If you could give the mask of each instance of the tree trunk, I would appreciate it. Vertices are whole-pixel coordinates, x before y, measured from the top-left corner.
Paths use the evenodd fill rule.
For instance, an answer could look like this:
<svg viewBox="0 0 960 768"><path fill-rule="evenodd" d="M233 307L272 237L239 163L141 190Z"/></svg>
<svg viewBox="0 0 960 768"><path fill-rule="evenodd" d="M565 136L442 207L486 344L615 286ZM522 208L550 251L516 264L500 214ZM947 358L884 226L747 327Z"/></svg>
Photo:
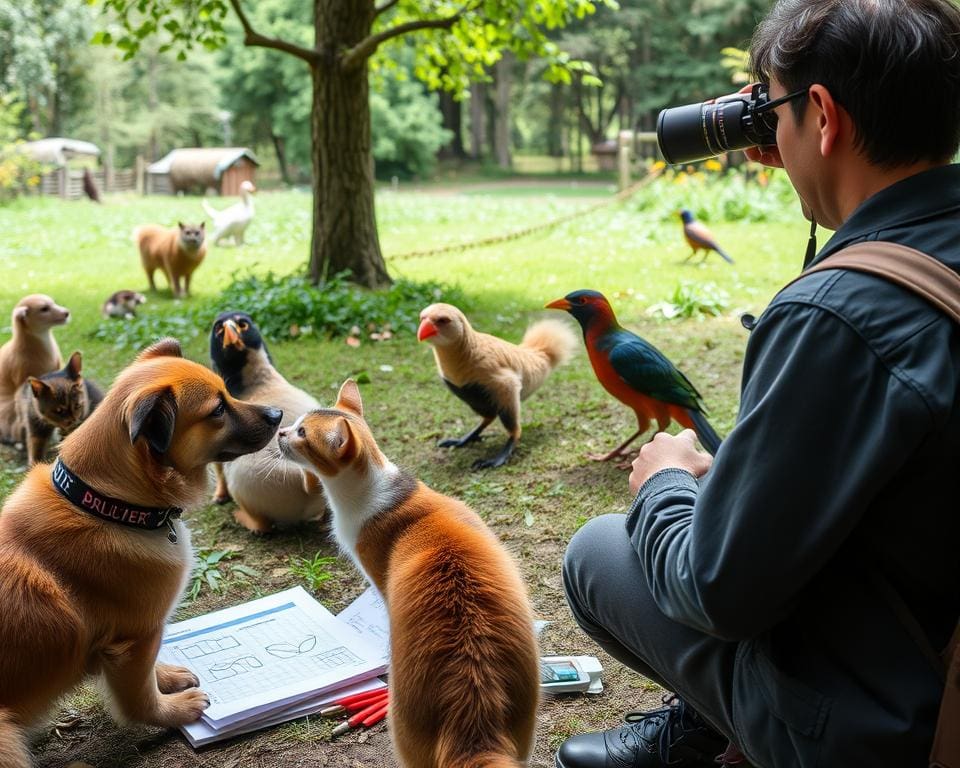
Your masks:
<svg viewBox="0 0 960 768"><path fill-rule="evenodd" d="M550 98L550 123L547 128L548 155L555 157L562 157L564 153L563 138L564 106L564 95L563 86L559 83L551 85Z"/></svg>
<svg viewBox="0 0 960 768"><path fill-rule="evenodd" d="M463 141L462 120L462 102L454 98L449 91L441 91L439 95L439 106L442 117L442 126L453 134L451 140L439 150L438 157L461 160L467 157Z"/></svg>
<svg viewBox="0 0 960 768"><path fill-rule="evenodd" d="M486 98L486 88L485 83L472 83L470 87L471 149L471 157L476 160L482 160L484 156L487 142L487 122L485 102Z"/></svg>
<svg viewBox="0 0 960 768"><path fill-rule="evenodd" d="M322 61L311 66L313 86L311 112L313 188L313 228L311 244L310 275L316 284L344 271L349 272L350 280L366 287L375 288L391 284L379 245L375 215L367 62L344 72L338 57L343 48L355 45L369 34L373 20L373 3L337 0L315 0L317 48L323 53Z"/></svg>
<svg viewBox="0 0 960 768"><path fill-rule="evenodd" d="M514 58L512 54L505 51L502 57L496 64L495 69L496 88L495 95L496 103L494 123L494 149L498 166L505 169L511 168L510 137L511 132L510 111L510 96L512 81L512 69Z"/></svg>
<svg viewBox="0 0 960 768"><path fill-rule="evenodd" d="M284 137L278 135L271 129L270 134L272 142L274 146L276 156L282 180L285 185L290 186L291 182L285 154L285 142Z"/></svg>

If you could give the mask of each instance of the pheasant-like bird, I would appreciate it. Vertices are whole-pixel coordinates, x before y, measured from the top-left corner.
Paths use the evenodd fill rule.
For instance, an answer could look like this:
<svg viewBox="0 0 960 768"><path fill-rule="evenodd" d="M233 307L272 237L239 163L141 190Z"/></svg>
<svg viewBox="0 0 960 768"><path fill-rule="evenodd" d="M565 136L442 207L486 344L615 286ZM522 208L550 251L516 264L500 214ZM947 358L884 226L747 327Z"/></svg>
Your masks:
<svg viewBox="0 0 960 768"><path fill-rule="evenodd" d="M479 440L483 430L498 417L508 432L508 440L499 453L490 458L477 460L473 465L474 469L500 467L510 458L520 438L520 403L539 388L553 369L568 359L576 344L576 336L566 324L553 320L542 320L529 327L519 346L474 329L459 308L438 302L421 311L418 340L427 341L432 345L440 376L448 388L475 411L482 419L479 425L462 438L442 440L438 446L459 448Z"/></svg>
<svg viewBox="0 0 960 768"><path fill-rule="evenodd" d="M732 258L720 247L710 230L700 222L696 221L691 211L684 209L680 211L680 216L683 222L683 234L692 251L684 261L688 260L700 250L704 251L702 261L706 259L710 251L715 251L730 264L734 263Z"/></svg>
<svg viewBox="0 0 960 768"><path fill-rule="evenodd" d="M695 430L702 444L711 454L715 454L722 441L707 420L701 396L686 376L682 373L655 347L640 337L620 326L607 300L601 293L590 290L578 290L545 306L569 312L581 325L588 354L595 373L601 384L610 394L633 409L637 417L638 429L630 438L606 455L590 455L592 459L605 461L620 456L631 443L649 428L651 421L657 421L657 431L664 431L673 419L685 427Z"/></svg>

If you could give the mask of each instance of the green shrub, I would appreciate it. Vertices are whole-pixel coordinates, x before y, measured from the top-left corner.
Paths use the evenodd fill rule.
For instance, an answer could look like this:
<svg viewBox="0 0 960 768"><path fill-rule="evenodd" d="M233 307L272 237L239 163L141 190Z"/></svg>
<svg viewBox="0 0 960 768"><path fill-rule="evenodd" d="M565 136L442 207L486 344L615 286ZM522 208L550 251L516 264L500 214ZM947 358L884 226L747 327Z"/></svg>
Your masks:
<svg viewBox="0 0 960 768"><path fill-rule="evenodd" d="M659 302L648 308L647 314L661 317L665 319L687 319L695 317L702 320L704 316L718 316L727 307L729 299L728 295L713 283L699 284L688 281L682 281L676 285L670 300Z"/></svg>
<svg viewBox="0 0 960 768"><path fill-rule="evenodd" d="M20 150L21 141L0 146L0 205L7 203L22 194L33 191L38 187L41 181L42 165Z"/></svg>
<svg viewBox="0 0 960 768"><path fill-rule="evenodd" d="M627 204L638 213L659 222L677 222L680 209L689 209L696 218L704 222L738 221L757 222L775 221L783 216L783 211L791 205L799 205L796 194L785 173L781 171L761 170L749 166L745 169L732 169L716 172L695 169L687 170L666 169L662 177L633 197Z"/></svg>
<svg viewBox="0 0 960 768"><path fill-rule="evenodd" d="M208 333L213 318L222 311L239 310L251 315L267 339L276 341L311 336L330 338L352 335L351 330L359 327L363 338L370 332L388 330L393 334L416 333L420 309L439 300L460 305L464 297L460 290L432 282L419 283L401 278L386 290L371 291L347 282L345 272L319 286L314 285L304 276L297 274L282 276L270 272L265 275L250 274L238 278L214 301L197 302L187 307L177 304L169 306L152 315L142 310L136 319L122 324L114 320L103 320L91 333L93 338L114 343L118 347L139 349L164 336L171 335L186 341Z"/></svg>

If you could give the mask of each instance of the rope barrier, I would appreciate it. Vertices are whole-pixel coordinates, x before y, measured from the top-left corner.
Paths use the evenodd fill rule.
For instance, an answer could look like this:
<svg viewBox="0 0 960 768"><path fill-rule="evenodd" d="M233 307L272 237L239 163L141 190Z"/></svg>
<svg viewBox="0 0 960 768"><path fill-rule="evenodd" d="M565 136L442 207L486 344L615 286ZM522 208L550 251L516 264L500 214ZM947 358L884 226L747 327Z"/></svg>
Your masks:
<svg viewBox="0 0 960 768"><path fill-rule="evenodd" d="M546 230L601 209L624 201L649 184L661 175L662 169L651 171L648 175L621 191L611 198L536 225L481 239L420 250L411 251L386 257L388 262L427 257L485 247L525 237L540 231Z"/></svg>

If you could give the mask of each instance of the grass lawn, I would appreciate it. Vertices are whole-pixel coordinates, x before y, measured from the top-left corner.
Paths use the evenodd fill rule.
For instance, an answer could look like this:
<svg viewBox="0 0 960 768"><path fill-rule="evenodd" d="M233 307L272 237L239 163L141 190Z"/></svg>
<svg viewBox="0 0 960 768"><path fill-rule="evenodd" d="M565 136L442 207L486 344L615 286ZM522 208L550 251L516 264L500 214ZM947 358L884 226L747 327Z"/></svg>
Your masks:
<svg viewBox="0 0 960 768"><path fill-rule="evenodd" d="M392 275L458 285L467 297L463 306L477 328L517 341L546 302L579 288L594 288L608 295L623 324L637 331L665 352L702 392L718 432L727 433L735 419L746 334L737 318L742 310L757 313L799 268L807 232L796 205L772 189L753 192L769 195L767 221L729 224L714 216L709 225L737 262L731 266L714 256L701 265L681 263L687 253L675 212L689 190L666 179L633 199L531 236L488 247L423 258L391 258L411 251L486 237L557 217L591 203L562 193L530 195L528 189L482 194L382 191L376 200L382 243ZM585 460L585 453L611 448L634 430L634 415L601 390L582 351L523 406L523 440L513 461L503 469L472 473L470 463L503 441L498 426L482 444L453 453L434 447L438 437L463 434L476 419L438 380L430 351L409 334L352 348L339 339L308 338L270 345L277 367L289 379L329 404L343 378L366 371L371 381L362 387L367 417L385 453L438 490L470 502L518 559L539 617L554 621L542 637L542 652L600 655L605 669L603 695L563 697L543 702L534 766L552 766L552 751L570 733L615 725L623 711L658 703L661 691L603 654L575 627L565 605L559 571L565 543L584 521L595 515L624 511L629 503L625 471ZM7 319L14 303L26 293L45 292L73 311L71 323L55 333L62 352L84 351L84 373L106 386L135 352L91 337L103 300L117 288L145 289L146 281L129 234L136 223L198 221L202 212L197 198L107 196L105 205L44 199L26 200L0 210L0 342L8 337ZM385 725L326 744L332 724L311 717L195 753L176 732L112 724L91 686L66 699L59 708L79 714L78 724L57 734L44 723L35 745L36 765L54 767L79 759L101 768L145 766L393 766ZM224 589L215 593L204 586L196 600L182 604L177 616L186 617L306 582L294 559L336 554L325 525L307 526L257 539L236 525L228 509L211 505L188 514L196 548L236 553L223 567ZM243 248L213 247L194 277L195 299L212 304L233 276L252 270L288 273L306 263L311 201L301 193L259 194L256 217ZM680 282L695 292L724 296L725 308L717 318L663 321L646 313L651 305L669 299ZM343 558L325 566L331 577L317 582L316 596L335 613L361 592L365 584ZM0 502L19 480L25 457L11 448L0 447ZM150 296L140 314L178 312L160 276L161 292ZM207 363L207 326L185 343L188 357ZM256 570L261 577L247 580L226 570L238 562ZM690 187L689 194L709 210L713 191Z"/></svg>

